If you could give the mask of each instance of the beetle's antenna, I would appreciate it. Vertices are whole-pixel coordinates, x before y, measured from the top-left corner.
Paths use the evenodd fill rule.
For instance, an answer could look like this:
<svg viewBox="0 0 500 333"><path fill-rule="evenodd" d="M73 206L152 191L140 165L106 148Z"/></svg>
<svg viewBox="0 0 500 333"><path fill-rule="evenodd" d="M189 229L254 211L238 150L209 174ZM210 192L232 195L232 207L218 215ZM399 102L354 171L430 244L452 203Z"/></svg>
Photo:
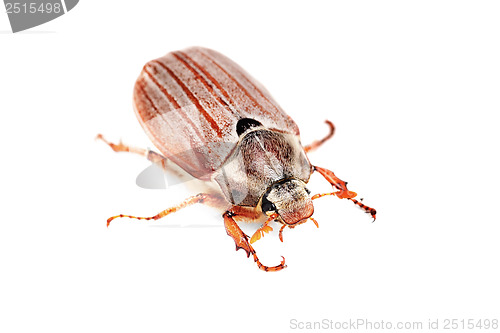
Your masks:
<svg viewBox="0 0 500 333"><path fill-rule="evenodd" d="M309 219L315 224L317 228L319 228L319 224L318 223L314 218L310 217Z"/></svg>
<svg viewBox="0 0 500 333"><path fill-rule="evenodd" d="M268 219L263 225L263 226L258 229L257 230L253 235L250 240L251 245L265 235L265 233L269 233L267 232L274 230L268 224L273 221L278 217L278 214L274 213L270 215Z"/></svg>

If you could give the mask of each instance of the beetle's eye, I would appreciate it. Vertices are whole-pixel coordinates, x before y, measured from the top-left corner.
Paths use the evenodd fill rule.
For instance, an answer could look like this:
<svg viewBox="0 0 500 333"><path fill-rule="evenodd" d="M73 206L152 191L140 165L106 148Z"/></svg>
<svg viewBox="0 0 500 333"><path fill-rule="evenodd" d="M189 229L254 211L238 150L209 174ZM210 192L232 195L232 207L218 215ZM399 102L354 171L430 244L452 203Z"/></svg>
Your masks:
<svg viewBox="0 0 500 333"><path fill-rule="evenodd" d="M262 201L262 210L264 213L270 211L276 211L276 206L265 197L264 197Z"/></svg>
<svg viewBox="0 0 500 333"><path fill-rule="evenodd" d="M306 192L309 194L311 194L311 191L307 188L305 188Z"/></svg>

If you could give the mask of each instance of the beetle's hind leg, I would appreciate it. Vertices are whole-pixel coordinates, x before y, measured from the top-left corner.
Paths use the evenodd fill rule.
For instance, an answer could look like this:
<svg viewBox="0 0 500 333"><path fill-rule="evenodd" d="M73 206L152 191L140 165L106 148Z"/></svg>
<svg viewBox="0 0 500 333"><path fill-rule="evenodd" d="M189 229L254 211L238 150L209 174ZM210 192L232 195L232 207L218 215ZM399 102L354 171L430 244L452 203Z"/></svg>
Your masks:
<svg viewBox="0 0 500 333"><path fill-rule="evenodd" d="M260 269L266 271L278 271L283 269L288 266L286 266L284 257L279 265L275 266L266 266L261 263L254 249L251 245L248 240L249 237L241 230L233 218L236 217L255 218L256 214L253 212L246 211L242 209L238 206L234 206L223 214L225 228L228 235L234 239L236 247L236 250L242 249L246 251L248 257L252 255L259 268Z"/></svg>
<svg viewBox="0 0 500 333"><path fill-rule="evenodd" d="M129 152L137 154L146 157L148 160L164 169L166 169L167 162L167 158L160 154L148 149L139 148L126 145L121 142L121 141L117 144L108 141L101 135L103 134L98 134L96 138L97 139L101 140L109 146L113 151L118 152Z"/></svg>
<svg viewBox="0 0 500 333"><path fill-rule="evenodd" d="M330 128L330 130L329 134L320 140L315 141L308 145L304 147L305 152L307 153L312 151L316 149L333 136L335 131L335 127L331 121L327 120L324 122L327 123Z"/></svg>

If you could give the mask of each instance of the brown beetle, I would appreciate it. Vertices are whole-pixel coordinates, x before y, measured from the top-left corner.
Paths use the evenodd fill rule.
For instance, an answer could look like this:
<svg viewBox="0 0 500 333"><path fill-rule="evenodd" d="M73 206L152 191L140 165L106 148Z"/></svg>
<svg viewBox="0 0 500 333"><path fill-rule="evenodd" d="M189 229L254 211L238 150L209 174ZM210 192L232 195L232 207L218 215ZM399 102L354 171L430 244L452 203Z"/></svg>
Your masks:
<svg viewBox="0 0 500 333"><path fill-rule="evenodd" d="M367 212L375 219L376 211L353 198L357 194L348 190L345 182L336 177L332 171L311 164L306 154L331 138L334 132L334 125L329 120L330 133L324 138L305 147L301 145L298 126L272 98L266 89L231 60L219 53L209 49L195 47L180 51L172 52L145 65L135 85L134 92L135 112L143 128L162 155L148 150L110 143L100 136L115 152L126 151L144 155L151 161L165 167L169 159L194 177L207 181L216 181L222 193L200 193L152 217L137 217L123 214L109 218L107 224L119 216L147 220L156 220L194 203L202 203L225 209L223 216L227 234L233 238L237 249L244 249L248 256L252 255L259 268L266 271L277 271L286 267L284 259L278 266L269 267L262 264L251 244L273 228L268 224L274 221L282 224L279 234L281 242L283 229L287 226L292 228L310 219L318 226L312 216L314 209L312 201L327 194L350 200ZM314 170L319 173L338 191L310 196L306 184ZM268 218L250 239L238 226L234 219L256 220L264 214Z"/></svg>

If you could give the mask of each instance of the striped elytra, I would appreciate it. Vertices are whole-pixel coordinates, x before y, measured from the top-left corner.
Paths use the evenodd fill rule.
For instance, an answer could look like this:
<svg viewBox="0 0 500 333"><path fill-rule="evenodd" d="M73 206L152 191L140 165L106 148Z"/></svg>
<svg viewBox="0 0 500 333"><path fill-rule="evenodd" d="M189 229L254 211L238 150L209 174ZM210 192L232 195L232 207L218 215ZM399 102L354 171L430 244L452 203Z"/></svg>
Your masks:
<svg viewBox="0 0 500 333"><path fill-rule="evenodd" d="M239 138L236 128L238 121L245 118L256 120L265 127L274 129L287 133L299 135L299 128L274 100L266 89L235 63L216 51L199 47L193 47L182 51L176 51L149 62L145 65L135 85L134 92L134 102L136 113L141 124L157 148L167 157L195 177L207 180L224 164Z"/></svg>

